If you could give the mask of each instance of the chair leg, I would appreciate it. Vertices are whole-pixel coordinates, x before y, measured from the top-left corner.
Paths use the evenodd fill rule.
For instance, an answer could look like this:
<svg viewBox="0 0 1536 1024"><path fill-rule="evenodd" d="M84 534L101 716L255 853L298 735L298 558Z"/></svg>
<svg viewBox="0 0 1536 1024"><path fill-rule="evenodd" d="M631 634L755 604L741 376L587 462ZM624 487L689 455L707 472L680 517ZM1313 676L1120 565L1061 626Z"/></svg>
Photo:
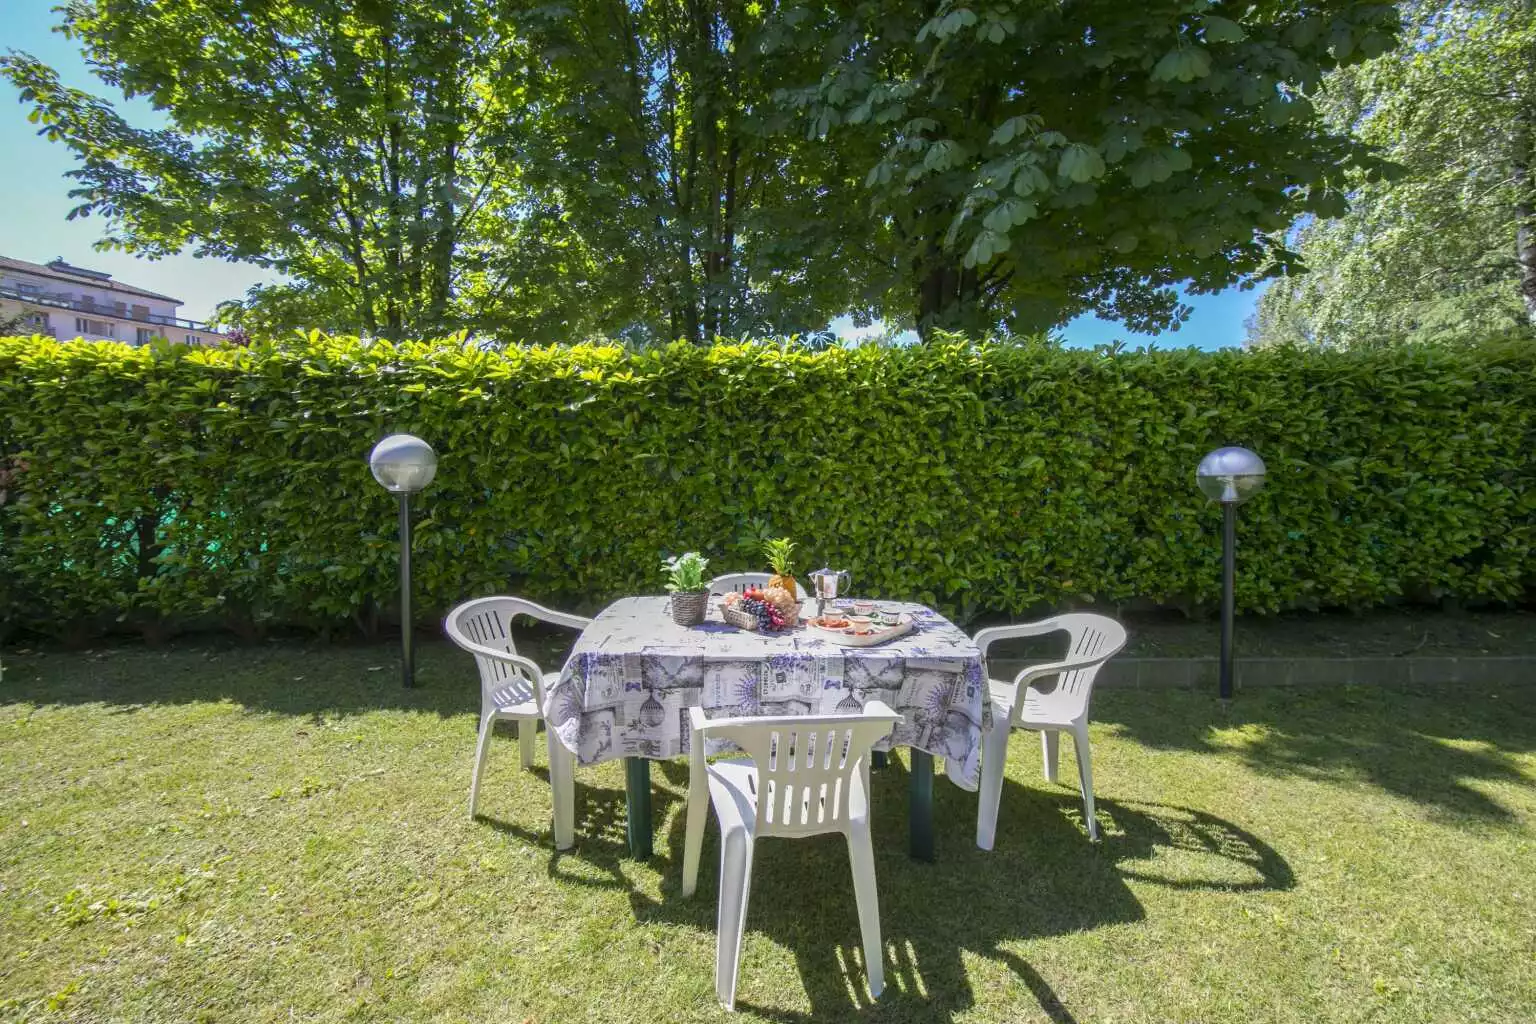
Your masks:
<svg viewBox="0 0 1536 1024"><path fill-rule="evenodd" d="M696 891L703 839L710 809L710 802L705 765L702 753L696 751L690 759L690 782L687 799L682 889L682 896L692 896ZM703 743L701 739L695 734L694 743Z"/></svg>
<svg viewBox="0 0 1536 1024"><path fill-rule="evenodd" d="M553 729L546 729L546 744L550 767L550 779L552 792L554 844L557 850L568 850L574 845L574 781L575 755L566 748Z"/></svg>
<svg viewBox="0 0 1536 1024"><path fill-rule="evenodd" d="M517 729L520 751L521 767L525 769L532 768L535 762L535 748L538 720L530 719L520 719L517 723Z"/></svg>
<svg viewBox="0 0 1536 1024"><path fill-rule="evenodd" d="M477 740L475 759L473 768L470 798L470 810L472 819L476 812L480 782L484 767L487 760L491 737L494 732L495 718L488 715L482 722Z"/></svg>
<svg viewBox="0 0 1536 1024"><path fill-rule="evenodd" d="M1001 721L994 720L992 728L983 738L982 763L982 775L978 806L976 842L980 849L989 850L993 848L1006 762L1008 739L1012 724L1005 718Z"/></svg>
<svg viewBox="0 0 1536 1024"><path fill-rule="evenodd" d="M1056 783L1058 779L1059 745L1060 732L1053 729L1041 730L1044 776L1049 783Z"/></svg>
<svg viewBox="0 0 1536 1024"><path fill-rule="evenodd" d="M1096 842L1100 839L1096 821L1090 749L1086 726L1080 729L1074 730L1074 745L1079 771L1079 779L1090 840Z"/></svg>
<svg viewBox="0 0 1536 1024"><path fill-rule="evenodd" d="M754 843L745 830L737 828L722 836L720 882L717 928L717 956L716 979L717 996L728 1010L734 1010L740 955L750 891L753 850Z"/></svg>
<svg viewBox="0 0 1536 1024"><path fill-rule="evenodd" d="M872 999L878 999L882 993L884 984L883 965L883 952L874 859L868 821L852 823L847 836L870 994Z"/></svg>

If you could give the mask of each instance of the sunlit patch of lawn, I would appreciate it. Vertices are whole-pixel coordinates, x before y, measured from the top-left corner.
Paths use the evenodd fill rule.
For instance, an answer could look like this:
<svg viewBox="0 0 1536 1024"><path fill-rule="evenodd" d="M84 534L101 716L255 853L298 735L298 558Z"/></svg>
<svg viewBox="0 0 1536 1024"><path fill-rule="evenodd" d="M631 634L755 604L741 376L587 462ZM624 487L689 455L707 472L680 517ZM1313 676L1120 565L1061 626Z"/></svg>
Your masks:
<svg viewBox="0 0 1536 1024"><path fill-rule="evenodd" d="M622 772L616 762L578 773L578 848L552 851L546 771L520 771L510 736L495 743L478 822L465 809L478 694L469 660L441 643L424 646L417 690L401 690L390 648L282 646L6 656L0 710L0 1019L97 1021L488 1020L519 1022L725 1020L713 996L715 837L711 832L698 896L679 896L684 764L656 765L657 857L643 864L625 858ZM906 773L901 758L875 776L877 860L889 989L869 1004L845 850L839 839L764 843L757 861L740 986L741 1017L777 1020L1342 1022L1527 1021L1536 1002L1536 692L1307 690L1243 692L1227 711L1207 694L1108 690L1095 699L1094 756L1104 842L1089 845L1074 789L1044 783L1032 734L1015 738L995 851L974 848L975 795L937 783L938 863L916 863L906 856Z"/></svg>

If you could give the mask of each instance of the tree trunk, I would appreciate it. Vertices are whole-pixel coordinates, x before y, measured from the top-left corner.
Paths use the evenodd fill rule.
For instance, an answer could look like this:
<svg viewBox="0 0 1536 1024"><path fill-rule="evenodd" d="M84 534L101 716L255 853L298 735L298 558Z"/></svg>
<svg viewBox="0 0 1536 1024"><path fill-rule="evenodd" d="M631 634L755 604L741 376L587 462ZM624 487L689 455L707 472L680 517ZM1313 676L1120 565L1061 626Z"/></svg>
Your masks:
<svg viewBox="0 0 1536 1024"><path fill-rule="evenodd" d="M444 138L435 183L436 202L431 215L434 229L428 260L428 315L436 332L443 329L451 294L453 257L457 240L457 211L456 204L459 148L462 134L462 88L459 65L456 61L449 64L447 74L436 81L436 89L447 93L444 113ZM455 53L463 53L463 30L460 18L461 8L456 6L450 18L450 27Z"/></svg>
<svg viewBox="0 0 1536 1024"><path fill-rule="evenodd" d="M737 212L737 183L740 161L740 147L735 117L727 121L727 130L730 136L725 176L723 224L717 273L721 281L721 300L719 304L716 333L730 328L733 314L731 299L736 294L731 280L734 267L734 249Z"/></svg>
<svg viewBox="0 0 1536 1024"><path fill-rule="evenodd" d="M935 243L930 250L931 255L919 280L915 296L916 328L922 340L927 343L935 330L964 330L970 328L983 314L987 299L986 290L981 287L981 276L975 268L966 268L956 261L947 258L940 243Z"/></svg>
<svg viewBox="0 0 1536 1024"><path fill-rule="evenodd" d="M385 292L386 330L389 340L398 342L402 338L404 321L401 293L405 284L402 261L404 240L401 224L401 155L402 129L396 117L394 66L397 45L392 22L384 43L383 78L383 118L385 125L385 137L383 141L382 168L386 193L386 226L384 261L387 275Z"/></svg>
<svg viewBox="0 0 1536 1024"><path fill-rule="evenodd" d="M1529 325L1536 328L1536 210L1529 201L1516 204L1517 227L1516 232L1517 260L1519 265L1520 291ZM1517 170L1517 179L1525 188L1529 187L1529 169L1522 167Z"/></svg>
<svg viewBox="0 0 1536 1024"><path fill-rule="evenodd" d="M1532 169L1536 162L1536 96L1520 96L1516 115L1513 175L1517 196L1515 207L1516 225L1516 254L1519 271L1519 286L1528 324L1536 328L1536 192L1533 188ZM1525 55L1527 73L1536 73L1536 45L1527 45ZM1526 0L1522 9L1528 22L1536 6L1536 0Z"/></svg>

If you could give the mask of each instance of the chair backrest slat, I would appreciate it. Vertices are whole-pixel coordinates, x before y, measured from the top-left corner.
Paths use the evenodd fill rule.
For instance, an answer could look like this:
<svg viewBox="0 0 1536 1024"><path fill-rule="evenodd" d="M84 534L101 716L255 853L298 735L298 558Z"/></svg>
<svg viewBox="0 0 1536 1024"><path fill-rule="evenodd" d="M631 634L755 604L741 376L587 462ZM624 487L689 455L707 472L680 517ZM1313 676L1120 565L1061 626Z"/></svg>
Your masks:
<svg viewBox="0 0 1536 1024"><path fill-rule="evenodd" d="M514 639L513 622L518 615L571 628L583 628L590 620L548 609L528 600L510 596L495 596L469 601L454 608L445 619L445 630L450 640L469 651L474 656L481 679L482 699L482 715L488 712L494 691L527 686L529 695L542 704L543 700L542 677L519 665L484 654L474 648L486 648L521 658Z"/></svg>
<svg viewBox="0 0 1536 1024"><path fill-rule="evenodd" d="M709 582L709 594L714 595L721 595L729 593L741 593L752 587L767 587L772 574L761 572L742 572L721 575L714 578Z"/></svg>
<svg viewBox="0 0 1536 1024"><path fill-rule="evenodd" d="M1069 613L1050 620L1056 629L1070 634L1065 668L1056 676L1055 687L1044 687L1045 680L1038 680L1027 687L1027 700L1037 706L1048 706L1056 713L1076 718L1086 714L1095 680L1107 659L1123 647L1127 639L1125 628L1114 619L1091 613ZM1025 695L1021 695L1016 704L1016 714L1022 714L1026 702ZM1073 663L1086 663L1075 669Z"/></svg>
<svg viewBox="0 0 1536 1024"><path fill-rule="evenodd" d="M870 701L861 714L807 717L787 716L718 720L708 723L707 734L736 743L753 761L757 771L757 835L796 835L837 830L847 821L856 773L862 780L871 746L887 735L901 717L880 701Z"/></svg>

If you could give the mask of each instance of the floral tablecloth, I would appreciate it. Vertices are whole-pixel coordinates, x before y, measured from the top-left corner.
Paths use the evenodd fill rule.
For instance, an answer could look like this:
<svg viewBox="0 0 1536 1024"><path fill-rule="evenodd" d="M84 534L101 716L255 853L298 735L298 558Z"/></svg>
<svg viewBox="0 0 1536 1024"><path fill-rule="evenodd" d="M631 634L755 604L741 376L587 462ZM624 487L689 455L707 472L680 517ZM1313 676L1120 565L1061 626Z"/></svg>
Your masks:
<svg viewBox="0 0 1536 1024"><path fill-rule="evenodd" d="M720 621L718 606L713 600L705 624L682 627L671 620L666 597L634 597L619 600L601 612L580 637L557 682L547 688L545 714L549 726L583 765L624 757L668 758L689 753L688 709L698 704L712 717L740 715L820 714L856 712L870 698L880 699L904 716L885 745L910 746L944 759L947 774L957 785L974 790L979 777L980 738L990 712L980 652L968 636L941 615L921 605L881 602L881 606L911 613L917 626L911 633L873 648L845 648L800 629L777 635L741 631Z"/></svg>

